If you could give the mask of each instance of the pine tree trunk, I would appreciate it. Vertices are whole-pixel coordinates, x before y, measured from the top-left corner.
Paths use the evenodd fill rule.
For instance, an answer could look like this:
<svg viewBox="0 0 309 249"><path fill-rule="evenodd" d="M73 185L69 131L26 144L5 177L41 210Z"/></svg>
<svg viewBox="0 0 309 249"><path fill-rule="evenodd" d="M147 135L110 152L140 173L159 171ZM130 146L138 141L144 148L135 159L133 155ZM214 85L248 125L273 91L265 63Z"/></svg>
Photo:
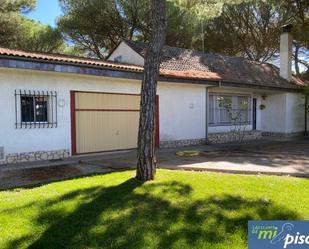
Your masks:
<svg viewBox="0 0 309 249"><path fill-rule="evenodd" d="M152 33L148 49L145 57L144 74L141 91L140 115L138 141L137 160L137 166L136 179L143 181L153 180L155 175L157 160L156 162L155 145L155 139L156 97L157 80L159 73L161 54L165 41L166 24L165 19L166 5L165 0L151 0L152 16Z"/></svg>

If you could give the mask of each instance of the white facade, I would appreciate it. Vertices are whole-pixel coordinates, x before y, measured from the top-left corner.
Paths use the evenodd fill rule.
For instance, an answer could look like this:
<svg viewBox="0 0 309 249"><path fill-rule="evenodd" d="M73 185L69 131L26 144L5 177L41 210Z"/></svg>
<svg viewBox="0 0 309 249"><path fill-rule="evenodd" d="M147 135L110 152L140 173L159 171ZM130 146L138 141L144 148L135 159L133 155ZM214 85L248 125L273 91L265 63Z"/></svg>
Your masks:
<svg viewBox="0 0 309 249"><path fill-rule="evenodd" d="M1 111L0 134L0 147L4 148L5 155L17 153L26 153L38 151L53 151L62 150L71 151L71 126L70 91L110 92L115 93L140 93L141 81L117 78L93 76L69 73L61 73L19 69L0 68L0 101ZM159 82L158 87L159 102L160 140L162 142L185 140L205 140L207 135L207 117L206 90L207 86L190 84ZM304 111L303 107L304 99L301 94L278 92L268 92L267 97L263 99L264 92L252 89L228 88L210 88L211 92L245 94L257 99L257 115L256 129L266 132L287 134L300 132L304 131ZM20 129L15 127L15 99L14 94L15 90L56 91L58 100L57 122L57 128L50 128ZM208 133L218 133L230 131L230 126L208 127ZM267 106L263 111L259 109L260 104ZM248 125L245 130L252 130L252 125ZM65 105L59 105L60 101Z"/></svg>
<svg viewBox="0 0 309 249"><path fill-rule="evenodd" d="M140 93L140 82L136 80L69 74L45 72L28 70L0 68L0 84L1 88L0 97L1 112L0 135L0 147L4 147L5 154L16 153L22 153L45 150L47 151L60 150L71 150L71 144L70 91L110 92L113 93ZM159 82L158 87L160 117L160 141L178 140L187 139L198 139L205 138L206 121L205 117L206 113L206 87L197 85L170 84L165 82ZM65 102L64 106L58 106L57 120L58 122L57 128L24 128L20 129L15 127L15 101L14 94L15 90L57 91L58 102Z"/></svg>
<svg viewBox="0 0 309 249"><path fill-rule="evenodd" d="M158 92L160 104L159 109L160 115L160 141L186 140L187 139L200 139L205 138L206 134L206 87L197 85L169 84L165 82L160 82L158 85Z"/></svg>
<svg viewBox="0 0 309 249"><path fill-rule="evenodd" d="M266 107L261 113L261 120L262 122L261 129L266 132L281 133L295 133L304 131L305 121L304 101L304 97L300 94L292 93L276 93L266 96L265 100L261 100Z"/></svg>

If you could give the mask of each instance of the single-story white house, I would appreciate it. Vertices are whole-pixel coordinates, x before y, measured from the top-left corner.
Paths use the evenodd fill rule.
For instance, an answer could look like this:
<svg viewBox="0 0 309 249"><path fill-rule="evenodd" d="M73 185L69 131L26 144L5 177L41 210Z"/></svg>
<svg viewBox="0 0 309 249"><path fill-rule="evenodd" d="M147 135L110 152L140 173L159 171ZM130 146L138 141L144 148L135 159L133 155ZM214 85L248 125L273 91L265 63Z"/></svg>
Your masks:
<svg viewBox="0 0 309 249"><path fill-rule="evenodd" d="M137 144L139 113L139 98L144 60L147 44L123 40L109 56L107 61L55 54L37 53L0 48L0 104L1 108L0 127L0 164L39 160L52 160L79 154L128 149L135 148ZM255 139L265 136L291 136L303 134L305 127L304 97L301 93L304 83L291 75L291 35L286 29L281 36L281 61L280 70L271 64L261 64L241 58L214 54L205 54L191 50L168 47L164 48L157 93L156 138L157 146L162 148L201 144L207 142L225 142L230 140L230 132L235 123L228 114L228 110L218 102L223 99L227 101L233 111L240 110L241 118L237 124L246 130L245 139ZM242 103L247 103L245 108Z"/></svg>

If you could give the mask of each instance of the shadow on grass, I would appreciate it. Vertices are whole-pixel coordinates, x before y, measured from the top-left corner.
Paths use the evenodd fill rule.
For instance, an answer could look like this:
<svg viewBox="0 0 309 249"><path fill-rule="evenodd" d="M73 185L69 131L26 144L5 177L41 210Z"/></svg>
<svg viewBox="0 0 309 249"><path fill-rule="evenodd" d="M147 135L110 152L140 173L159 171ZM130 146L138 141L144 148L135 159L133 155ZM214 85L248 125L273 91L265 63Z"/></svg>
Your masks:
<svg viewBox="0 0 309 249"><path fill-rule="evenodd" d="M176 181L167 183L152 183L143 185L138 181L131 179L119 185L106 188L97 187L74 191L58 198L41 204L42 211L33 226L48 226L42 234L22 237L12 242L8 248L21 248L21 245L30 244L29 248L51 249L70 248L78 249L91 248L121 248L125 249L154 248L207 248L211 245L223 245L232 240L231 236L237 234L242 242L246 244L247 230L247 221L253 219L301 219L296 213L281 206L276 205L270 201L259 199L246 199L239 196L226 195L197 200L192 199L192 187ZM82 202L70 213L60 212L63 208L71 202L78 201ZM61 209L51 208L58 205Z"/></svg>
<svg viewBox="0 0 309 249"><path fill-rule="evenodd" d="M45 179L39 179L41 178L34 179L30 179L32 180L27 179L32 173L32 169L25 169L23 173L11 171L10 175L6 174L6 178L9 179L9 182L4 182L6 181L0 183L0 191L11 191L13 192L20 191L20 188L25 189L31 189L39 187L51 183L62 182L65 180L79 179L80 178L111 174L116 171L100 172L94 172L75 174L71 172L61 177L54 177L53 172L59 170L54 165L49 167L44 167L34 169L39 170L43 172L46 168L49 168L49 176ZM22 174L23 181L19 182L21 180L15 178L21 177ZM119 172L129 170L127 169L116 170ZM24 178L27 180L23 183ZM60 167L68 167L63 165ZM57 171L55 174L58 175Z"/></svg>

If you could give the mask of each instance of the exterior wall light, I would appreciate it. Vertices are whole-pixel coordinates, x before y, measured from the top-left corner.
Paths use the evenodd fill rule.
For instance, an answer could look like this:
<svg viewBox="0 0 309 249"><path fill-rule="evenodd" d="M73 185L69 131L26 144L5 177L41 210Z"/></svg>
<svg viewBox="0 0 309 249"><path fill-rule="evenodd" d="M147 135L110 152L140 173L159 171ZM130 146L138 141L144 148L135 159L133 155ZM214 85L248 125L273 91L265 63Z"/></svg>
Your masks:
<svg viewBox="0 0 309 249"><path fill-rule="evenodd" d="M259 106L260 110L264 110L266 107L266 105L262 104Z"/></svg>

